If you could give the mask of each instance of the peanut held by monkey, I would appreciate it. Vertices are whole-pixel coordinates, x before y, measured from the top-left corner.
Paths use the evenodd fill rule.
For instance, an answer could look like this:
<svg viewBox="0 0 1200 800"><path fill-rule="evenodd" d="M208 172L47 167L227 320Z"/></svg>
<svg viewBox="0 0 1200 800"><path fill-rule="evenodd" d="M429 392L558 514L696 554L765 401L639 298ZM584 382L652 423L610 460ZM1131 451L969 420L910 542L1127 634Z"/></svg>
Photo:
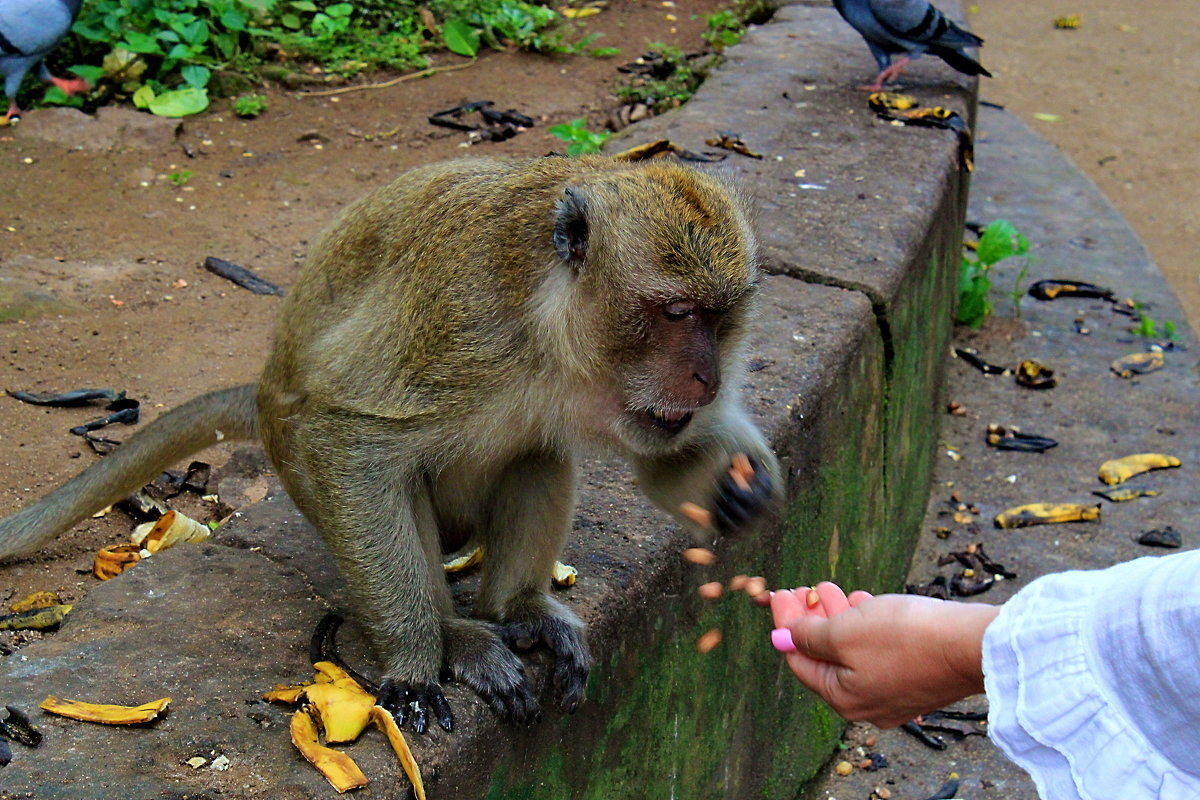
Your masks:
<svg viewBox="0 0 1200 800"><path fill-rule="evenodd" d="M525 723L539 716L538 702L513 645L546 645L555 655L554 679L565 709L574 710L582 698L591 662L582 622L549 592L550 576L572 522L578 454L596 445L627 457L647 495L661 508L695 529L677 510L685 500L705 503L719 533L739 528L759 517L779 492L778 462L739 402L744 343L760 275L755 241L740 203L718 180L678 165L583 157L517 161L471 160L421 166L348 208L316 245L285 302L275 342L259 383L213 392L167 413L67 485L0 522L0 557L28 551L153 479L165 466L219 440L259 436L289 494L330 545L386 674L380 700L423 731L430 712L448 730L453 720L438 680L444 676L467 683L502 716ZM474 619L456 614L440 557L470 542L486 551ZM748 491L727 474L733 454L747 453L754 475Z"/></svg>

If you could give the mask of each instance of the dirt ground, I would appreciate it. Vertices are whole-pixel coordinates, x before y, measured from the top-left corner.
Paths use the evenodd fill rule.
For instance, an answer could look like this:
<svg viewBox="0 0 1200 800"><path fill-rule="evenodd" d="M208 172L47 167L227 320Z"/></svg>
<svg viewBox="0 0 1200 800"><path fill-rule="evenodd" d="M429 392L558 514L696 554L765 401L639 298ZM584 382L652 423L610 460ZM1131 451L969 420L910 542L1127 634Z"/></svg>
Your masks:
<svg viewBox="0 0 1200 800"><path fill-rule="evenodd" d="M1129 3L1125 0L978 0L968 18L970 27L987 40L981 58L995 77L982 83L980 98L1002 104L1062 150L1099 186L1140 235L1181 301L1193 329L1200 329L1200 159L1194 149L1200 127L1200 106L1196 102L1196 75L1200 73L1200 31L1195 24L1195 5L1179 1ZM1055 29L1054 19L1076 13L1081 21L1077 29ZM1034 115L1055 115L1057 120L1040 119Z"/></svg>
<svg viewBox="0 0 1200 800"><path fill-rule="evenodd" d="M474 66L387 88L312 98L268 87L269 112L254 121L239 120L221 100L204 114L186 119L175 146L117 152L70 149L21 134L39 112L31 111L17 129L0 129L0 297L6 289L47 293L59 303L40 316L0 323L0 390L57 392L86 387L112 387L140 400L143 423L205 390L252 381L262 366L281 298L254 295L203 269L207 255L232 261L285 288L292 283L308 245L340 208L416 164L464 156L535 156L566 147L546 130L548 126L587 116L590 130L600 130L619 102L612 92L623 78L616 70L661 41L690 52L704 49L702 15L721 7L719 0L689 0L675 8L656 0L617 0L587 23L587 30L604 33L598 44L622 49L615 58L550 57L514 52L484 52ZM71 477L99 457L68 429L104 414L101 406L67 409L34 407L0 395L0 516L6 515ZM39 556L0 567L0 610L32 590L56 590L67 603L78 600L95 581L90 575L93 553L100 547L126 540L134 521L120 510L62 537ZM476 99L493 101L498 109L516 109L538 121L535 127L507 141L467 144L469 135L430 125L428 114ZM196 498L180 509L204 519L215 518L214 508ZM0 634L0 644L17 645L38 634ZM219 465L233 447L208 450L205 459ZM100 433L123 440L131 430L119 425ZM193 174L179 187L167 176L187 169ZM445 53L434 58L439 66L465 61Z"/></svg>

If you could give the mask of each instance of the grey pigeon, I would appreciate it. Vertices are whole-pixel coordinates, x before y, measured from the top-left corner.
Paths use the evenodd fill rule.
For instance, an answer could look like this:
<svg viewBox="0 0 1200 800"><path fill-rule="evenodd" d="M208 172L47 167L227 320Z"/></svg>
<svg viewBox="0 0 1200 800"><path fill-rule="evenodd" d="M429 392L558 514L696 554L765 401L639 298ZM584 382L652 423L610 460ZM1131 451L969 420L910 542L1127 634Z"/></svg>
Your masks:
<svg viewBox="0 0 1200 800"><path fill-rule="evenodd" d="M0 0L0 73L4 79L4 89L10 101L6 119L19 118L20 110L16 102L17 92L26 74L36 66L38 78L45 82L53 83L69 95L87 89L87 83L80 78L64 79L52 76L44 64L44 59L67 33L82 5L82 0Z"/></svg>
<svg viewBox="0 0 1200 800"><path fill-rule="evenodd" d="M884 82L895 79L909 62L926 53L938 56L957 71L970 75L992 76L978 62L964 53L964 48L982 46L983 39L957 25L926 0L834 0L834 5L843 18L862 35L877 63L880 71L875 83L864 88L874 91L882 90ZM893 63L892 58L898 55L899 59Z"/></svg>

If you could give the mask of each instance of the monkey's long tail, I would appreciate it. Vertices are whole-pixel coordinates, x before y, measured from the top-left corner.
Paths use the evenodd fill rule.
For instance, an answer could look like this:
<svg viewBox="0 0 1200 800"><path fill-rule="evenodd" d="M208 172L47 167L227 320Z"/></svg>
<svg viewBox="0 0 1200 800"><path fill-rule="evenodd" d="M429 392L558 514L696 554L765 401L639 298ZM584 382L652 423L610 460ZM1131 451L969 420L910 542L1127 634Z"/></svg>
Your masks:
<svg viewBox="0 0 1200 800"><path fill-rule="evenodd" d="M0 559L32 551L86 517L126 497L158 476L162 470L184 457L224 440L252 439L257 437L256 386L248 384L202 395L164 414L102 459L70 481L39 500L0 521Z"/></svg>

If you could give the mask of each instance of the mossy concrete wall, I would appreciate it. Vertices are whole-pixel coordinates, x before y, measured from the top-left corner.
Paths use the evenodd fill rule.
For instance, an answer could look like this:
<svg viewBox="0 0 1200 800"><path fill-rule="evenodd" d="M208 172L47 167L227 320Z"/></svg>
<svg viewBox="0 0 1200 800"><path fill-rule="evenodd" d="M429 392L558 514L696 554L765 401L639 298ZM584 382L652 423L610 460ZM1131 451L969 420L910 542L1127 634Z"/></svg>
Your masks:
<svg viewBox="0 0 1200 800"><path fill-rule="evenodd" d="M541 722L521 730L500 724L482 701L462 686L446 684L457 725L409 738L433 799L795 798L834 748L841 722L798 684L769 645L770 616L738 595L703 604L693 591L698 584L741 572L763 574L774 587L831 579L878 591L899 587L925 506L937 431L967 179L960 167L958 139L946 130L897 127L874 117L856 86L872 77L874 64L863 44L831 8L791 5L749 34L686 107L633 127L613 149L665 137L696 151L720 131L737 131L761 160L733 154L712 168L742 186L755 210L770 273L751 349L745 403L776 446L787 475L787 505L777 521L753 537L719 542L717 564L701 570L680 560L689 537L640 496L625 465L607 459L587 462L573 531L563 559L581 570L577 585L558 595L586 620L597 664L580 711L568 717L555 710L546 654L534 651L526 662L546 705ZM151 727L114 730L46 717L38 720L54 743L0 772L0 796L84 798L113 796L325 798L330 787L292 748L286 734L290 710L260 701L262 690L310 675L305 639L326 608L343 603L342 587L320 540L276 486L269 497L220 529L209 545L163 552L89 594L60 633L0 663L6 702L33 709L46 694L95 698L96 686L114 685L113 701L136 701L115 676L153 676L154 691L177 698L169 715ZM384 743L371 736L348 749L372 781L357 798L408 798L411 789ZM947 105L971 117L975 89L940 65L920 61L908 87L926 104ZM372 673L357 630L349 624L341 635L345 657ZM190 770L187 758L218 753L230 758L230 771ZM695 638L712 627L723 631L723 644L707 655L694 651ZM475 577L456 580L456 593L468 609ZM206 591L237 579L240 591Z"/></svg>

